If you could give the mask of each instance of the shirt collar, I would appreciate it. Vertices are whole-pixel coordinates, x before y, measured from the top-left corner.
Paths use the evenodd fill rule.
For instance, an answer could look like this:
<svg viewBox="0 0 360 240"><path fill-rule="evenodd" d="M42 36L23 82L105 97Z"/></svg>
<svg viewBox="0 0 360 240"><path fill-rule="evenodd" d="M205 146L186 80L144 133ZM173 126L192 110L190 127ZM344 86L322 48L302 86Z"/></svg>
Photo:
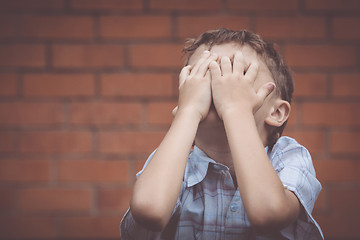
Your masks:
<svg viewBox="0 0 360 240"><path fill-rule="evenodd" d="M184 176L184 181L187 187L191 187L201 182L205 177L208 171L210 165L215 167L216 169L221 170L228 170L228 167L222 164L216 162L212 159L207 156L201 149L196 146L194 146L194 148L190 153L189 157Z"/></svg>

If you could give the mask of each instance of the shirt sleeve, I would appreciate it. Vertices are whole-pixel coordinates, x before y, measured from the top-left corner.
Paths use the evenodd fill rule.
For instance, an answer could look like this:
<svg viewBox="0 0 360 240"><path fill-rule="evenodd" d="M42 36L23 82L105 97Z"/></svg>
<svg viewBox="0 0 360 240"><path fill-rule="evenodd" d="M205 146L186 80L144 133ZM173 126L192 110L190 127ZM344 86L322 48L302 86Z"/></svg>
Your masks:
<svg viewBox="0 0 360 240"><path fill-rule="evenodd" d="M316 200L321 190L321 184L316 178L316 176L311 157L307 149L299 144L294 140L290 138L281 138L278 146L274 146L274 149L272 158L272 162L277 173L285 188L291 191L296 195L305 211L307 218L305 222L299 218L293 227L291 236L292 235L296 237L293 239L323 239L323 235L320 227L311 214ZM285 233L290 229L284 229L284 235L288 235ZM296 236L301 236L301 238L297 238Z"/></svg>
<svg viewBox="0 0 360 240"><path fill-rule="evenodd" d="M154 232L147 229L143 227L135 221L131 213L130 207L125 214L120 224L120 232L122 240L135 240L139 239L146 240L153 240L170 239L166 236L174 233L173 226L173 222L176 220L177 216L175 213L179 212L180 206L180 200L178 199L171 218L169 223L165 229L161 232ZM148 158L144 165L142 170L136 174L136 178L138 178L151 160L156 151L156 149Z"/></svg>

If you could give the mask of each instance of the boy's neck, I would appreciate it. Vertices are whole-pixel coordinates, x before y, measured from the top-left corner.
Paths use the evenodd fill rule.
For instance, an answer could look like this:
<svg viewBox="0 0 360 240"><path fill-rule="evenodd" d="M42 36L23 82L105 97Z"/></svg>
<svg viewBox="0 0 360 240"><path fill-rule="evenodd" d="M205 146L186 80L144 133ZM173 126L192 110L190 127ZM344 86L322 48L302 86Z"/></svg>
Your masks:
<svg viewBox="0 0 360 240"><path fill-rule="evenodd" d="M233 165L230 148L228 144L225 132L214 130L216 129L199 129L199 130L195 138L195 145L205 153L209 157L215 161L222 164L227 166L231 169Z"/></svg>

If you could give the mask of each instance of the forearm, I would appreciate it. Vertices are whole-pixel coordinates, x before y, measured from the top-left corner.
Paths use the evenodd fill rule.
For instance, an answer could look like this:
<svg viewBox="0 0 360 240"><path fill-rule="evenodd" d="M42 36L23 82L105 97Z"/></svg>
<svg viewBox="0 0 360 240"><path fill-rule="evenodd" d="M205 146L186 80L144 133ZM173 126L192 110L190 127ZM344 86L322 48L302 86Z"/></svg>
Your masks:
<svg viewBox="0 0 360 240"><path fill-rule="evenodd" d="M279 224L288 223L297 214L289 211L293 211L293 208L287 206L290 192L284 189L282 184L273 167L264 149L263 143L259 135L255 122L254 117L251 111L234 111L223 114L223 119L231 151L239 190L248 216L253 225L267 225L270 223L275 225Z"/></svg>
<svg viewBox="0 0 360 240"><path fill-rule="evenodd" d="M163 227L169 220L178 198L188 157L190 151L194 140L200 119L190 111L185 110L178 112L169 130L157 150L152 159L141 175L137 180L135 184L131 202L131 209L135 219L145 224L151 222L161 226L153 226L154 229Z"/></svg>

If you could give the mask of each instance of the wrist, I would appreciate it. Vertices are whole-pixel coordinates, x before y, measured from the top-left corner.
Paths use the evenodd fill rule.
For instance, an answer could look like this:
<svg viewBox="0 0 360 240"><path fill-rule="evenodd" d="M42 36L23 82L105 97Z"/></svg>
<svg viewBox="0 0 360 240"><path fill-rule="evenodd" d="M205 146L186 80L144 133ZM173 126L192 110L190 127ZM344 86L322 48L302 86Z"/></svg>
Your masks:
<svg viewBox="0 0 360 240"><path fill-rule="evenodd" d="M200 123L203 117L202 116L200 112L193 108L188 107L186 108L179 108L175 116L175 119L179 119L184 118L196 123Z"/></svg>
<svg viewBox="0 0 360 240"><path fill-rule="evenodd" d="M251 107L238 106L235 106L227 108L223 111L222 112L222 118L223 120L227 119L241 116L246 117L252 117L254 116L253 111Z"/></svg>

